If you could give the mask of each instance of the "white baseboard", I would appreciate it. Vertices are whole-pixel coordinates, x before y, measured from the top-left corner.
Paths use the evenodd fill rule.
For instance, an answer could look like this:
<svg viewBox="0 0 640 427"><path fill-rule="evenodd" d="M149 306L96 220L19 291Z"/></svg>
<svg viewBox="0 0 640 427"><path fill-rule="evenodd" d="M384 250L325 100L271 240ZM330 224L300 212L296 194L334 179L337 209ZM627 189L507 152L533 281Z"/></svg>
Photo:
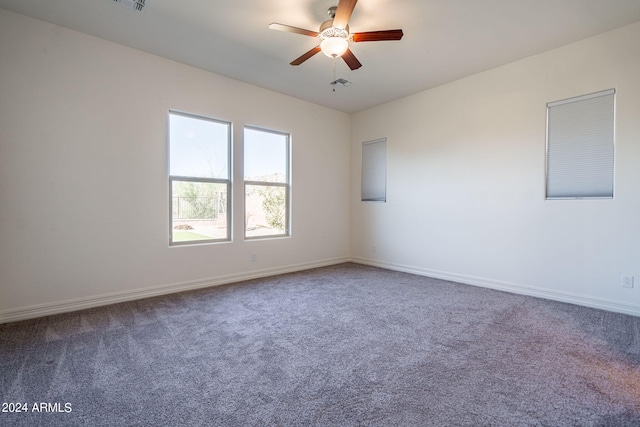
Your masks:
<svg viewBox="0 0 640 427"><path fill-rule="evenodd" d="M0 311L0 324L63 313L112 304L180 292L227 284L264 277L344 263L350 261L350 257L344 257L291 265L274 268L258 270L194 281L177 283L129 291L110 293L89 297L72 299L23 307L15 309Z"/></svg>
<svg viewBox="0 0 640 427"><path fill-rule="evenodd" d="M343 257L253 271L195 281L184 282L129 291L111 293L90 297L53 302L0 311L0 324L74 311L179 292L233 283L248 280L350 262L367 265L460 283L563 302L640 317L640 306L632 304L624 304L620 302L529 286L433 270L357 257Z"/></svg>
<svg viewBox="0 0 640 427"><path fill-rule="evenodd" d="M640 305L626 304L605 299L536 287L506 282L427 269L399 264L382 262L365 258L356 257L352 257L351 262L378 267L391 270L398 271L471 285L518 294L532 296L545 299L569 303L577 305L636 316L640 317Z"/></svg>

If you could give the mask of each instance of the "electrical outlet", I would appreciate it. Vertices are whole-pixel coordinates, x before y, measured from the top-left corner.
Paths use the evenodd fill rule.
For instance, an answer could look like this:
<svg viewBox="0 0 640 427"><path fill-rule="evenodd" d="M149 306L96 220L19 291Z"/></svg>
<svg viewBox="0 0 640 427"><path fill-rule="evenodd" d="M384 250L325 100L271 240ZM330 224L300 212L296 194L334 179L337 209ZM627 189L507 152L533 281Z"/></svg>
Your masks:
<svg viewBox="0 0 640 427"><path fill-rule="evenodd" d="M256 253L252 253L251 256L251 261L253 262L257 261L257 255Z"/></svg>
<svg viewBox="0 0 640 427"><path fill-rule="evenodd" d="M623 275L621 279L621 286L625 288L634 288L634 276L629 276Z"/></svg>
<svg viewBox="0 0 640 427"><path fill-rule="evenodd" d="M373 254L374 252L374 254L377 253L377 245L373 244L371 248Z"/></svg>

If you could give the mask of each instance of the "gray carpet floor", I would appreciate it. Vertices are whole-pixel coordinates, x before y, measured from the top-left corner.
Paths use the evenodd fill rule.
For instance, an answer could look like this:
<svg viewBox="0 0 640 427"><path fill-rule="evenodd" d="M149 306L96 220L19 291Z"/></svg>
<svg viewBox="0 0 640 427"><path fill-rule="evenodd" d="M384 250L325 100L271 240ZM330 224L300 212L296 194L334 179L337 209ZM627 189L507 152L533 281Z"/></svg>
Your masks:
<svg viewBox="0 0 640 427"><path fill-rule="evenodd" d="M346 264L25 321L0 325L0 401L5 411L27 403L27 412L0 412L1 426L218 426L640 426L640 318L353 264Z"/></svg>

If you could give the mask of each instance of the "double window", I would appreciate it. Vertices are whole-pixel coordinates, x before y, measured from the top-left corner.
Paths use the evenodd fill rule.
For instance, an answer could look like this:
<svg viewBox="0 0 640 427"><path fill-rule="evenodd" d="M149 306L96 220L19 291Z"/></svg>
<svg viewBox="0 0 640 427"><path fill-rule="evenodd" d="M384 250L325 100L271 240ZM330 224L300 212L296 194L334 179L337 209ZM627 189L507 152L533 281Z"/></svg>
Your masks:
<svg viewBox="0 0 640 427"><path fill-rule="evenodd" d="M169 142L170 244L175 245L227 241L231 241L231 166L232 128L231 123L195 115L171 111L169 115ZM244 201L245 221L244 234L246 239L288 236L290 228L290 180L289 165L290 139L288 134L246 126L244 130Z"/></svg>

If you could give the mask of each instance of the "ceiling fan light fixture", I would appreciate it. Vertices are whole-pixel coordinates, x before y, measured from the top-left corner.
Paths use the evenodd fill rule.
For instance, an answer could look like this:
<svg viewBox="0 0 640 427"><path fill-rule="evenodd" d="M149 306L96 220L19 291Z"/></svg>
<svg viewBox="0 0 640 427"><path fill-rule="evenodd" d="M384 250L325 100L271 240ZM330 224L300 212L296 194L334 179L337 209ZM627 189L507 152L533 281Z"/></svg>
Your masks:
<svg viewBox="0 0 640 427"><path fill-rule="evenodd" d="M270 29L289 32L317 38L320 43L291 62L290 65L295 66L300 65L321 51L327 56L334 59L334 69L336 57L341 57L351 70L359 69L362 65L350 49L350 43L383 41L392 40L400 40L404 34L401 29L362 32L350 34L348 22L358 0L338 0L338 5L328 8L329 19L323 22L317 32L275 22L268 25Z"/></svg>
<svg viewBox="0 0 640 427"><path fill-rule="evenodd" d="M320 44L321 50L326 56L333 58L339 57L343 55L347 50L349 46L348 38L333 36L335 37L328 37L323 39Z"/></svg>

